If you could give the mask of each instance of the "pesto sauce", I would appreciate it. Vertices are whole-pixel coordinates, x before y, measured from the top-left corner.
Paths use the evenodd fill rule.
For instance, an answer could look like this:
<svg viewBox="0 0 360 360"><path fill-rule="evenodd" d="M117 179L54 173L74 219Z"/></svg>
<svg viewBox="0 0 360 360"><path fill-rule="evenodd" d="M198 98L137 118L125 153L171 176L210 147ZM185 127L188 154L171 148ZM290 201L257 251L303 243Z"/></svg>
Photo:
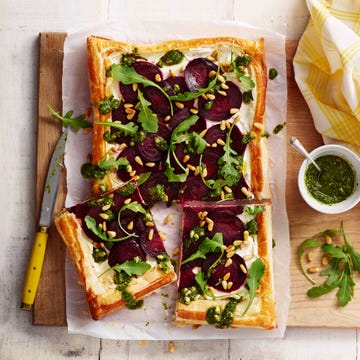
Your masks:
<svg viewBox="0 0 360 360"><path fill-rule="evenodd" d="M316 159L316 162L322 171L320 174L313 164L309 165L305 172L305 184L308 191L315 199L322 203L330 205L338 203L348 198L353 193L355 186L355 175L352 166L344 159L335 155L325 155Z"/></svg>
<svg viewBox="0 0 360 360"><path fill-rule="evenodd" d="M215 327L223 329L224 328L228 328L232 324L234 317L234 313L238 304L238 303L242 301L242 299L236 299L232 298L225 306L225 307L222 312L219 307L211 307L207 310L206 315L206 320L210 325L214 325Z"/></svg>

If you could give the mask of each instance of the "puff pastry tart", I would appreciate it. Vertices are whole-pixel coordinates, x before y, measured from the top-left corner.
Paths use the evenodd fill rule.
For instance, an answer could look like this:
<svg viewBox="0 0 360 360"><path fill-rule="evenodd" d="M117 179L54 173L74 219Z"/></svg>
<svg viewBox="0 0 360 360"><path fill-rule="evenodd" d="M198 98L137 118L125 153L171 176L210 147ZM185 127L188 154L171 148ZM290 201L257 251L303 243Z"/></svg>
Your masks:
<svg viewBox="0 0 360 360"><path fill-rule="evenodd" d="M272 271L272 255L271 206L267 204L260 205L236 203L218 205L186 203L184 207L182 247L178 285L178 294L175 320L177 324L186 324L213 325L218 328L236 327L245 326L269 329L275 328L277 323L275 310Z"/></svg>
<svg viewBox="0 0 360 360"><path fill-rule="evenodd" d="M88 38L89 81L94 120L94 132L92 154L92 165L88 164L95 194L109 190L130 179L136 179L141 185L142 192L147 202L182 200L193 200L241 198L265 199L271 197L269 186L268 151L265 127L265 101L267 80L263 39L252 41L229 38L208 38L183 41L169 41L154 45L142 45L123 43L92 36Z"/></svg>
<svg viewBox="0 0 360 360"><path fill-rule="evenodd" d="M136 307L140 299L154 290L175 280L175 273L152 219L149 209L158 202L180 202L183 207L183 235L172 239L181 249L178 276L178 292L175 317L176 325L213 325L219 328L245 326L272 329L276 326L272 271L272 258L271 195L269 183L268 147L265 126L265 105L267 77L263 39L251 41L225 37L170 41L149 45L128 44L92 36L88 40L89 85L93 110L93 141L91 162L82 166L83 175L91 179L96 198L63 211L56 219L56 224L73 258L87 296L93 318L97 320L109 312L125 306ZM122 192L132 186L133 191L126 196ZM103 256L102 263L95 262Z"/></svg>
<svg viewBox="0 0 360 360"><path fill-rule="evenodd" d="M170 258L166 252L161 238L153 221L150 211L142 201L140 194L134 184L129 183L123 187L112 192L63 210L55 219L55 224L71 255L81 282L84 288L92 317L96 320L111 312L126 306L133 309L141 306L143 298L157 289L174 281L176 277Z"/></svg>

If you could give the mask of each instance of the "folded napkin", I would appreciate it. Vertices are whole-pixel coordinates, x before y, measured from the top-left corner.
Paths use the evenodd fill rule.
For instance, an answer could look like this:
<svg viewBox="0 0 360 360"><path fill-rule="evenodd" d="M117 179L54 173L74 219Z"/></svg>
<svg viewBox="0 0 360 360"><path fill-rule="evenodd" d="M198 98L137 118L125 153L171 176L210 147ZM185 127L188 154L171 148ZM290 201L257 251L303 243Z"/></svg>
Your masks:
<svg viewBox="0 0 360 360"><path fill-rule="evenodd" d="M323 137L325 143L343 143L360 155L360 0L306 0L311 16L306 29L301 38L293 61L296 81L311 111L316 129Z"/></svg>

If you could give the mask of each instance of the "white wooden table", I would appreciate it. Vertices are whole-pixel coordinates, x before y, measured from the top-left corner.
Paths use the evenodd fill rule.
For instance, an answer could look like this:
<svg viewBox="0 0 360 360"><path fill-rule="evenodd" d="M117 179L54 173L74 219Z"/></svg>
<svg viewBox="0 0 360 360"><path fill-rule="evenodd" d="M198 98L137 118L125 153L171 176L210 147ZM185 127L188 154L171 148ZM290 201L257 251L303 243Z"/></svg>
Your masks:
<svg viewBox="0 0 360 360"><path fill-rule="evenodd" d="M175 1L165 0L69 0L57 1L1 0L0 5L0 67L1 71L0 94L1 129L0 134L0 167L2 171L0 191L1 224L0 231L1 250L0 257L0 360L31 359L149 359L285 359L357 359L360 355L357 329L322 329L288 328L284 339L260 340L174 341L175 351L170 354L168 341L144 343L133 341L111 341L77 335L69 335L64 327L36 327L32 325L31 313L19 310L23 279L34 232L34 208L37 101L38 32L59 31L67 32L94 23L117 19L121 16L156 19L205 19L238 20L285 32L288 39L299 39L308 21L308 12L304 0L221 0L208 0L204 1L190 0Z"/></svg>

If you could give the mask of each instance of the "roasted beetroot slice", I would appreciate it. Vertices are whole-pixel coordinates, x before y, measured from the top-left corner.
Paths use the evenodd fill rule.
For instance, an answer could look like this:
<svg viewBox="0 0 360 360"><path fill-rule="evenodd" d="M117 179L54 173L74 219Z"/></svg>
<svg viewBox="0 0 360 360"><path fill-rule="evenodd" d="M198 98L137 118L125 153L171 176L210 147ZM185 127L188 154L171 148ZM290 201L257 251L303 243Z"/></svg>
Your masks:
<svg viewBox="0 0 360 360"><path fill-rule="evenodd" d="M246 199L247 197L242 191L241 189L244 187L245 189L249 190L250 188L248 184L245 179L245 178L242 177L238 183L234 186L232 187L232 191L234 198L239 199Z"/></svg>
<svg viewBox="0 0 360 360"><path fill-rule="evenodd" d="M155 82L155 78L157 74L160 75L160 79L162 80L163 76L161 71L159 67L154 64L144 61L138 61L133 64L133 66L137 73ZM137 103L137 89L135 92L132 84L128 85L120 84L120 91L126 103ZM144 88L140 83L140 89Z"/></svg>
<svg viewBox="0 0 360 360"><path fill-rule="evenodd" d="M155 142L158 137L159 139L159 135L156 133L152 133L147 135L145 139L142 142L138 143L136 147L138 151L138 153L141 159L146 162L157 162L161 160L165 154L165 151L161 150L156 144Z"/></svg>
<svg viewBox="0 0 360 360"><path fill-rule="evenodd" d="M225 142L226 140L226 130L221 130L220 124L218 124L210 127L207 131L204 137L207 143L212 145L205 150L209 151L214 153L220 156L224 153L223 146L218 144L217 141L219 140Z"/></svg>
<svg viewBox="0 0 360 360"><path fill-rule="evenodd" d="M139 243L134 239L129 239L120 242L113 246L109 254L108 258L108 262L111 267L117 264L121 264L126 261L134 259L135 257L139 257L142 261L146 261L146 254L142 249Z"/></svg>
<svg viewBox="0 0 360 360"><path fill-rule="evenodd" d="M168 123L168 125L171 129L175 129L180 123L188 118L192 115L189 108L183 108L177 112L173 115ZM196 123L189 128L188 132L190 133L194 131L199 133L206 128L206 122L201 116L196 122Z"/></svg>
<svg viewBox="0 0 360 360"><path fill-rule="evenodd" d="M185 201L196 200L202 200L206 197L208 190L206 186L203 182L200 176L191 176L187 178L187 180L182 185L180 189L180 195L181 199Z"/></svg>
<svg viewBox="0 0 360 360"><path fill-rule="evenodd" d="M208 218L210 218L215 223L211 232L209 232L209 236L212 237L217 233L222 233L223 237L223 241L224 245L228 245L232 244L236 240L243 239L243 234L245 227L243 222L232 212L228 210L214 210L208 214Z"/></svg>
<svg viewBox="0 0 360 360"><path fill-rule="evenodd" d="M190 287L196 285L195 275L194 270L196 270L196 268L201 268L202 262L204 262L200 259L195 259L197 260L192 261L181 266L180 270L179 285L179 289L185 288L186 287Z"/></svg>
<svg viewBox="0 0 360 360"><path fill-rule="evenodd" d="M161 167L161 163L155 163L155 167L149 167L145 165L140 165L137 161L136 163L135 158L138 154L137 149L136 151L135 147L130 146L125 149L119 154L118 158L122 157L127 159L132 168L132 170L136 172L137 175L141 174L146 172L159 171L160 167ZM121 180L126 181L130 179L130 175L127 171L123 169L119 169L117 173L118 176Z"/></svg>
<svg viewBox="0 0 360 360"><path fill-rule="evenodd" d="M202 160L203 165L207 166L206 167L206 179L213 179L217 177L218 169L218 161L221 155L209 149L211 148L207 148L204 152Z"/></svg>
<svg viewBox="0 0 360 360"><path fill-rule="evenodd" d="M162 149L157 145L157 141L160 139L162 142L163 140L168 141L171 135L170 130L166 126L159 122L159 128L157 133L148 133L144 140L136 145L136 148L141 159L146 162L158 162L164 157L166 153L166 149Z"/></svg>
<svg viewBox="0 0 360 360"><path fill-rule="evenodd" d="M198 210L196 207L184 206L183 211L183 232L184 236L187 236L194 227L199 225L199 221L198 212L203 210Z"/></svg>
<svg viewBox="0 0 360 360"><path fill-rule="evenodd" d="M236 254L231 257L232 261L231 265L224 267L227 259L226 254L223 254L222 258L212 270L207 282L208 285L220 291L228 293L235 291L245 284L247 276L240 268L241 263L245 268L247 267L243 258L237 254ZM207 257L203 264L202 270L205 274L209 268L219 257L219 253L212 253L207 255ZM225 289L222 282L223 278L227 273L230 273L230 276L227 281L227 284L232 283L231 287Z"/></svg>
<svg viewBox="0 0 360 360"><path fill-rule="evenodd" d="M229 88L225 90L226 96L216 93L210 109L207 110L205 104L208 101L201 97L200 96L198 103L199 111L200 115L207 119L215 121L223 120L227 119L231 116L230 109L235 108L240 108L242 101L242 95L239 88L231 81L227 81L226 84Z"/></svg>
<svg viewBox="0 0 360 360"><path fill-rule="evenodd" d="M183 93L190 90L189 89L187 85L186 86L185 78L181 76L170 76L163 81L163 87L167 93L171 96L177 95L179 93Z"/></svg>
<svg viewBox="0 0 360 360"><path fill-rule="evenodd" d="M161 239L159 234L156 228L152 227L145 227L140 236L140 243L141 247L146 254L150 256L155 257L158 255L166 253L163 242ZM150 234L153 233L152 235Z"/></svg>
<svg viewBox="0 0 360 360"><path fill-rule="evenodd" d="M129 209L126 209L121 212L120 219L121 226L125 229L127 229L129 224L132 222L133 226L132 230L127 230L128 232L133 233L137 235L141 234L141 232L145 229L145 225L142 219L142 215L138 213L136 213ZM118 223L117 219L114 223Z"/></svg>
<svg viewBox="0 0 360 360"><path fill-rule="evenodd" d="M123 123L127 123L128 121L127 117L127 113L125 111L124 102L121 102L118 108L112 111L112 120L115 121L120 121Z"/></svg>
<svg viewBox="0 0 360 360"><path fill-rule="evenodd" d="M231 133L230 137L231 141L231 147L235 152L236 150L237 154L242 156L244 153L246 148L246 144L242 143L243 134L241 132L238 126L234 126Z"/></svg>
<svg viewBox="0 0 360 360"><path fill-rule="evenodd" d="M185 78L181 76L171 76L164 80L164 81L162 86L167 92L171 97L180 93L182 94L186 92L190 91L185 81ZM193 107L194 101L195 100L191 100L183 102L184 106L184 107L189 108ZM175 111L178 109L175 105L174 109Z"/></svg>
<svg viewBox="0 0 360 360"><path fill-rule="evenodd" d="M136 104L138 100L137 97L137 92L136 88L134 88L132 84L127 85L123 84L120 83L119 86L120 91L125 102L126 103Z"/></svg>
<svg viewBox="0 0 360 360"><path fill-rule="evenodd" d="M184 120L188 118L191 114L189 109L185 107L186 108L184 108L180 110L172 116L168 123L168 125L172 130Z"/></svg>
<svg viewBox="0 0 360 360"><path fill-rule="evenodd" d="M195 91L199 88L207 88L209 81L209 72L212 70L217 70L217 66L212 62L204 58L197 58L190 61L187 65L184 72L185 81L190 91Z"/></svg>
<svg viewBox="0 0 360 360"><path fill-rule="evenodd" d="M175 150L175 154L177 158L183 165L185 167L188 165L197 166L199 165L200 155L196 154L187 154L185 150L185 145L186 144L182 143L176 146ZM175 172L181 172L180 168L181 167L174 163L175 167ZM190 155L190 159L186 162L184 163L183 161L186 155Z"/></svg>
<svg viewBox="0 0 360 360"><path fill-rule="evenodd" d="M169 102L167 98L158 88L154 87L146 87L144 90L144 96L151 104L150 109L151 107L152 112L163 117L167 117L166 116L171 114L171 111Z"/></svg>
<svg viewBox="0 0 360 360"><path fill-rule="evenodd" d="M160 77L160 81L162 81L163 77L163 75L161 69L156 65L152 63L145 61L136 61L136 62L132 64L137 73L143 76L152 81L156 82L156 78L158 74Z"/></svg>

